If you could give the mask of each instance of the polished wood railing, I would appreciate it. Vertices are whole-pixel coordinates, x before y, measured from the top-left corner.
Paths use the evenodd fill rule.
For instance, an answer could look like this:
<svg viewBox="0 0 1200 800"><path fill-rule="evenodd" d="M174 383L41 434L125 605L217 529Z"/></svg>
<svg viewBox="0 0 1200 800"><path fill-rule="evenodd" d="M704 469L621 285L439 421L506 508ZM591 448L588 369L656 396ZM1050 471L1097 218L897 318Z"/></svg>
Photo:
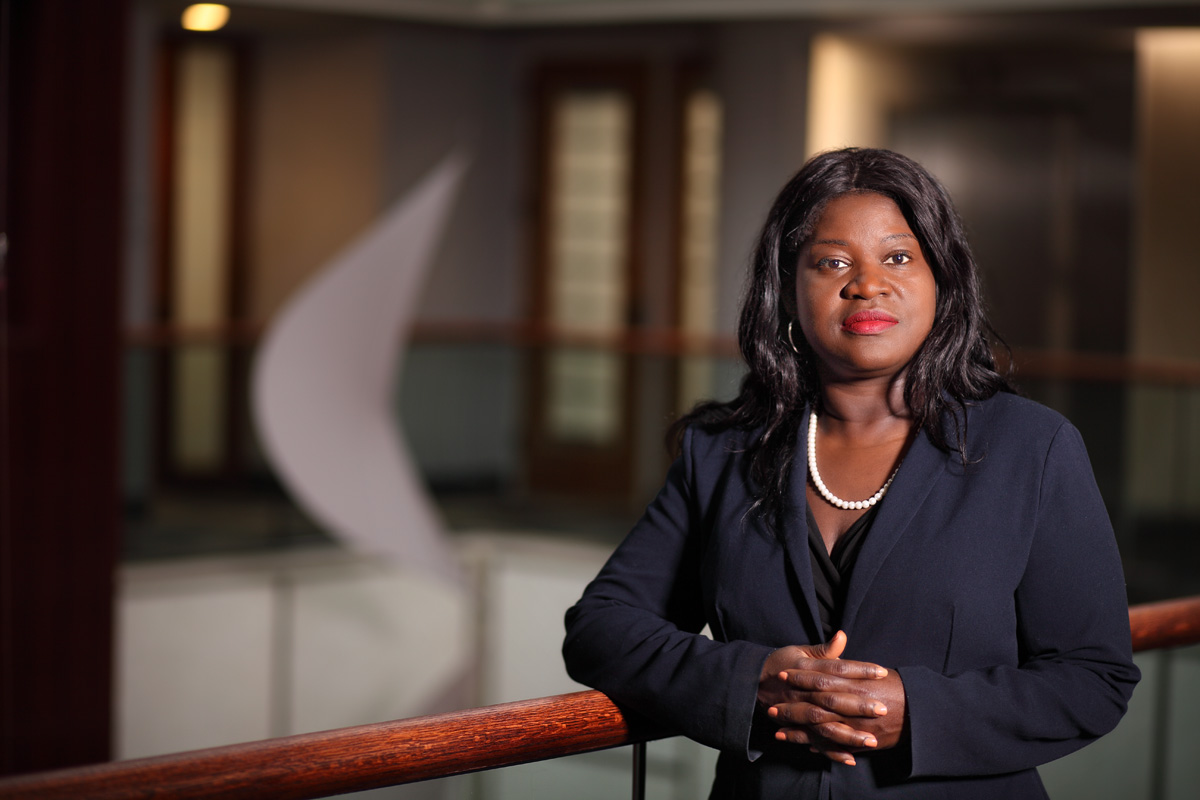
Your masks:
<svg viewBox="0 0 1200 800"><path fill-rule="evenodd" d="M1141 604L1129 608L1133 650L1139 652L1200 643L1200 595L1154 603Z"/></svg>
<svg viewBox="0 0 1200 800"><path fill-rule="evenodd" d="M406 783L531 762L643 742L656 736L647 728L621 712L606 696L593 690L443 714L260 741L196 751L33 774L0 780L0 798L7 800L142 800L148 798L227 798L299 800ZM1200 596L1131 607L1130 620L1134 651L1144 651L1200 643L1200 600Z"/></svg>

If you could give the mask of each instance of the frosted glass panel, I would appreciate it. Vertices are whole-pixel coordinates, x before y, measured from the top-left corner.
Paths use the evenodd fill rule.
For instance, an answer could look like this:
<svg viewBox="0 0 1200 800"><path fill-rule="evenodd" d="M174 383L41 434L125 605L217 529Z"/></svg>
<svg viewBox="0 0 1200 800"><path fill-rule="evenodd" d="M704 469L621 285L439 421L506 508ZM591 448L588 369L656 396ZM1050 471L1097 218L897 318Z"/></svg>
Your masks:
<svg viewBox="0 0 1200 800"><path fill-rule="evenodd" d="M572 330L607 333L619 329L625 317L625 274L628 243L626 239L629 191L631 105L628 97L619 91L577 91L561 94L554 107L555 149L552 159L551 228L550 321L556 326Z"/></svg>
<svg viewBox="0 0 1200 800"><path fill-rule="evenodd" d="M556 330L573 333L612 334L621 332L627 316L628 223L630 187L632 104L626 93L613 90L578 90L562 93L555 101L553 112L554 148L551 158L549 301L548 321ZM557 440L594 444L610 443L620 432L620 403L623 387L620 355L591 350L563 350L552 353L548 361L547 402L550 432Z"/></svg>
<svg viewBox="0 0 1200 800"><path fill-rule="evenodd" d="M681 324L686 332L710 333L713 327L715 299L714 282L718 196L720 173L721 107L718 97L711 90L698 90L689 96L685 110L685 132L683 160L682 211L683 296Z"/></svg>
<svg viewBox="0 0 1200 800"><path fill-rule="evenodd" d="M550 408L550 428L557 439L592 444L608 443L619 434L620 418L620 389L622 382L620 357L613 353L570 349L562 349L551 353L549 362L550 390L552 401Z"/></svg>
<svg viewBox="0 0 1200 800"><path fill-rule="evenodd" d="M715 319L715 268L719 196L722 109L718 96L709 89L700 89L690 93L685 104L681 209L681 303L680 326L685 334L704 336L712 333ZM713 396L714 366L709 357L684 356L680 361L678 408L687 410L699 400Z"/></svg>
<svg viewBox="0 0 1200 800"><path fill-rule="evenodd" d="M226 320L228 312L231 174L234 61L229 49L219 46L191 46L180 49L177 61L174 162L176 171L173 189L172 254L174 265L171 292L171 324L181 328L214 327ZM175 464L186 470L205 470L220 466L224 440L225 353L207 350L180 352L174 363L172 446Z"/></svg>

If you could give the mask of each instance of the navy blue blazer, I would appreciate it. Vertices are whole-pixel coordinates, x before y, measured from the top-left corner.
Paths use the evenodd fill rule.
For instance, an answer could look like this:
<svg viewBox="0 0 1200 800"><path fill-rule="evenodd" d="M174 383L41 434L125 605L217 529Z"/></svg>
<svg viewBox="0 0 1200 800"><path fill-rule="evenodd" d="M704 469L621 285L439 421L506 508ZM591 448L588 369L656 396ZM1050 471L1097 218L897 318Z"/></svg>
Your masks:
<svg viewBox="0 0 1200 800"><path fill-rule="evenodd" d="M1124 578L1110 523L1078 431L1058 413L1009 393L969 406L966 466L957 453L938 450L923 432L916 437L867 535L852 573L842 618L849 644L843 657L898 669L907 695L907 744L857 756L858 766L848 767L771 738L774 727L755 712L758 677L767 655L782 645L819 643L822 639L806 536L806 441L800 428L787 523L777 535L749 511L754 493L744 454L748 433L690 430L659 494L568 615L564 655L570 676L674 731L721 750L712 797L767 798L1033 798L1046 796L1034 768L1091 742L1117 725L1140 674L1132 662Z"/></svg>

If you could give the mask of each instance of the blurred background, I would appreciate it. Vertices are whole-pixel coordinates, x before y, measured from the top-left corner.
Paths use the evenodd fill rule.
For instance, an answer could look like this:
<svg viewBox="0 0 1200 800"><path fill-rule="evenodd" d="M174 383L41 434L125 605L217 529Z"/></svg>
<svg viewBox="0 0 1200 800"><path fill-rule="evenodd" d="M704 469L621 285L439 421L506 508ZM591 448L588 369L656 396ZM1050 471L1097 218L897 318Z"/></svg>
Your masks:
<svg viewBox="0 0 1200 800"><path fill-rule="evenodd" d="M809 154L844 145L892 147L924 163L956 197L982 268L992 322L1009 345L1021 389L1065 414L1082 430L1123 554L1131 603L1200 593L1200 115L1200 4L1106 0L741 0L266 0L231 4L216 31L184 30L185 3L170 0L0 2L3 110L2 291L3 772L168 752L571 691L558 656L562 614L655 492L670 460L662 441L668 423L701 398L733 396L742 372L733 334L748 253L773 196ZM386 341L393 348L384 397L339 380L346 362L312 345L313 390L335 411L302 421L310 455L384 510L407 501L406 487L372 486L372 452L412 467L413 516L395 514L366 534L296 486L254 414L259 349L304 294L318 298L325 275L373 269L361 246L408 209L447 158L465 165L444 213L414 217L437 241L409 266L406 289L309 331L317 340ZM1146 678L1116 734L1042 771L1054 797L1191 798L1200 782L1200 736L1183 723L1200 708L1200 654L1194 649L1139 656ZM606 753L375 794L463 797L623 796L629 775L625 755ZM651 796L692 798L707 792L713 754L675 739L651 747ZM356 443L334 435L358 415L387 423L389 434ZM438 571L404 543L419 516L427 544L455 566Z"/></svg>

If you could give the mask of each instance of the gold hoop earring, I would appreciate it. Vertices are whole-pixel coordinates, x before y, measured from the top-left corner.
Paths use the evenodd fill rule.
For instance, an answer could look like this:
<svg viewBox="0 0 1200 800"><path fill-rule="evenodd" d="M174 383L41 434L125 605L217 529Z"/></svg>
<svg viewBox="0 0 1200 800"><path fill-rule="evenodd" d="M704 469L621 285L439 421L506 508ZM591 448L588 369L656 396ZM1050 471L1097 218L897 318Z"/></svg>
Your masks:
<svg viewBox="0 0 1200 800"><path fill-rule="evenodd" d="M787 337L790 345L793 350L798 356L802 354L795 344L793 339L792 330L795 320L790 320L787 329Z"/></svg>

